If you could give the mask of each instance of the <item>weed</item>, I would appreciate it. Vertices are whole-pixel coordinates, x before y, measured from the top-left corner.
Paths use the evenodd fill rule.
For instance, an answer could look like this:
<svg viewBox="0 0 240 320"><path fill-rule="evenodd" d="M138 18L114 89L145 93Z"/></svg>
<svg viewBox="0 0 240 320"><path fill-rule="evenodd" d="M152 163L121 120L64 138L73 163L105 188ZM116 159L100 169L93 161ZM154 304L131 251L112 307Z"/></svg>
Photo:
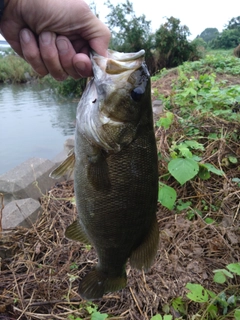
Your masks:
<svg viewBox="0 0 240 320"><path fill-rule="evenodd" d="M84 306L80 306L80 308L84 308L88 313L90 315L90 319L93 320L104 320L108 318L108 314L104 313L102 313L97 310L99 308L94 304L87 304ZM68 318L70 320L82 320L84 319L77 316L76 318L74 315L69 315Z"/></svg>
<svg viewBox="0 0 240 320"><path fill-rule="evenodd" d="M240 263L234 263L226 266L226 269L214 270L215 275L214 276L213 281L219 283L227 285L225 289L219 292L218 294L214 292L203 287L202 285L194 283L187 283L186 288L189 291L186 293L186 297L177 297L172 300L171 305L167 308L169 311L171 306L175 311L174 313L179 315L178 319L184 319L188 313L188 309L189 301L198 304L199 308L196 314L191 317L191 319L197 319L201 320L212 319L229 319L230 316L231 319L240 320L240 303L239 286L232 286L228 284L227 277L232 278L235 276L240 276ZM151 318L151 320L171 320L173 316L169 315L164 315L163 317L160 315L156 315Z"/></svg>

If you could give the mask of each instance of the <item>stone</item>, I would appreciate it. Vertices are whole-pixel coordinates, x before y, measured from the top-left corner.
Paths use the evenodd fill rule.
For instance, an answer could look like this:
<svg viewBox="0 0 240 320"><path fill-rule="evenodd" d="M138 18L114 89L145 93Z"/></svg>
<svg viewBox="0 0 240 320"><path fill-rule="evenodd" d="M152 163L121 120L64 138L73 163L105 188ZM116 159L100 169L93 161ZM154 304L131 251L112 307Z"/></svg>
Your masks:
<svg viewBox="0 0 240 320"><path fill-rule="evenodd" d="M55 163L47 159L37 158L31 158L21 164L13 169L4 174L0 176L0 194L3 194L4 205L14 200L29 198L38 199L48 191L58 180L54 180L49 177L49 173L56 167ZM60 179L64 181L64 178Z"/></svg>
<svg viewBox="0 0 240 320"><path fill-rule="evenodd" d="M66 140L64 144L64 149L67 153L68 154L74 147L75 141L74 136L72 136L67 139Z"/></svg>
<svg viewBox="0 0 240 320"><path fill-rule="evenodd" d="M15 200L9 203L3 208L2 213L2 228L5 229L13 228L17 226L22 226L28 228L32 227L32 224L35 223L38 217L42 212L43 210L39 202L40 201L35 200L31 198L26 198L28 199Z"/></svg>
<svg viewBox="0 0 240 320"><path fill-rule="evenodd" d="M152 106L153 112L155 115L158 115L162 113L164 108L164 106L161 100L156 100L152 102Z"/></svg>

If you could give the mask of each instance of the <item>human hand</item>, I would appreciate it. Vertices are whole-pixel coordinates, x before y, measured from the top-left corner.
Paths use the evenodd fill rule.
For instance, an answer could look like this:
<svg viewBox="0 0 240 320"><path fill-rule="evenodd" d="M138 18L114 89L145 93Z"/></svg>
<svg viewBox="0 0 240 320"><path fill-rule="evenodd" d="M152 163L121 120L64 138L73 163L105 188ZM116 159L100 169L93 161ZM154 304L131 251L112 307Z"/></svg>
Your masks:
<svg viewBox="0 0 240 320"><path fill-rule="evenodd" d="M110 37L110 31L91 11L86 3L82 0L43 0L39 1L33 0L5 0L5 5L3 15L0 24L1 33L5 38L14 50L30 64L36 72L43 76L49 73L57 80L64 80L69 75L76 79L82 77L92 76L92 68L89 56L89 49L91 48L101 55L106 56Z"/></svg>

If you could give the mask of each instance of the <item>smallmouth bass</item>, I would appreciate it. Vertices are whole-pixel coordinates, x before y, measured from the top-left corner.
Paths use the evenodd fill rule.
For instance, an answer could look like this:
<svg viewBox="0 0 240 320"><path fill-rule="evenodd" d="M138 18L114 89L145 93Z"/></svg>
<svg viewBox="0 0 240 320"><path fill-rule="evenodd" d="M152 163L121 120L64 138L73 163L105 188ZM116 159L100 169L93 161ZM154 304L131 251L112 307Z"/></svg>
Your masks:
<svg viewBox="0 0 240 320"><path fill-rule="evenodd" d="M79 285L79 293L82 298L92 300L101 298L103 294L124 288L127 282L125 269L128 258L132 267L139 269L148 269L151 265L157 252L159 237L159 233L156 215L158 187L158 179L157 156L151 101L151 91L150 76L144 61L144 50L134 53L121 53L109 50L107 59L95 53L91 55L94 76L87 86L78 105L75 138L75 150L52 174L53 178L70 166L74 166L74 187L77 209L79 218L66 229L66 237L74 240L93 245L97 253L98 263L81 281Z"/></svg>

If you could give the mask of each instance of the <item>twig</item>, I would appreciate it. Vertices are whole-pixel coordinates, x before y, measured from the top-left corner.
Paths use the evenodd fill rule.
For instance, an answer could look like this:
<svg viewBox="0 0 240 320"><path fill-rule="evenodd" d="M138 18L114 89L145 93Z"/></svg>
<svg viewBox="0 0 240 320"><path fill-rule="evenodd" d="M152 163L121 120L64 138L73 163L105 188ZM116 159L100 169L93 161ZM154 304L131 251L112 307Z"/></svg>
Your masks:
<svg viewBox="0 0 240 320"><path fill-rule="evenodd" d="M140 308L137 300L135 296L131 287L130 286L130 291L134 300L139 311L142 316L143 316L143 314L141 308Z"/></svg>

